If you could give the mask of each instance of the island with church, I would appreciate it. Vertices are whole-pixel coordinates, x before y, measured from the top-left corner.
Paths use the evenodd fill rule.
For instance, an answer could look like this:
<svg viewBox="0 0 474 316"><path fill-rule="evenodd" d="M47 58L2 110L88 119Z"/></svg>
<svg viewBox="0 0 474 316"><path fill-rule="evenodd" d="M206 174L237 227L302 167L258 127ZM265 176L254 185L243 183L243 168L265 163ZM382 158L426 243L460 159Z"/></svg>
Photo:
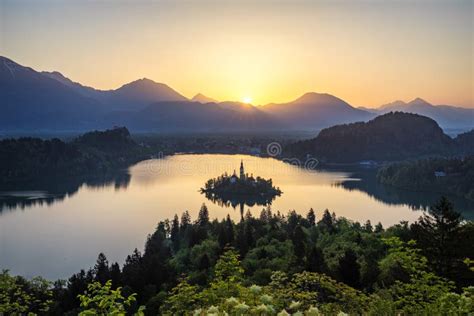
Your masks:
<svg viewBox="0 0 474 316"><path fill-rule="evenodd" d="M278 187L274 187L273 184L272 179L265 179L258 176L255 178L251 175L246 174L244 168L243 161L241 161L239 177L235 172L230 176L226 173L216 178L210 179L206 182L204 187L200 191L209 199L222 205L232 204L233 206L239 204L246 204L250 206L257 204L258 205L267 205L273 201L276 196L280 196L282 192Z"/></svg>

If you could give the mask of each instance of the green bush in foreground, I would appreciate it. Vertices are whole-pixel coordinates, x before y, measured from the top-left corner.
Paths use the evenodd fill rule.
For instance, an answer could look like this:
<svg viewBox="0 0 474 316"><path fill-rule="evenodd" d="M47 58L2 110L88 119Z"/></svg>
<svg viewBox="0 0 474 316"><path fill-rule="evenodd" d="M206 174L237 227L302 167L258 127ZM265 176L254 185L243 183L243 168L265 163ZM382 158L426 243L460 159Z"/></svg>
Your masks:
<svg viewBox="0 0 474 316"><path fill-rule="evenodd" d="M89 284L87 291L82 295L78 295L81 302L80 306L83 310L79 314L80 316L97 315L127 315L127 309L129 309L136 300L136 294L132 294L128 297L124 297L121 292L121 288L112 289L112 283L109 279L103 286L100 282L96 282ZM143 316L144 307L140 306L137 312L132 315Z"/></svg>

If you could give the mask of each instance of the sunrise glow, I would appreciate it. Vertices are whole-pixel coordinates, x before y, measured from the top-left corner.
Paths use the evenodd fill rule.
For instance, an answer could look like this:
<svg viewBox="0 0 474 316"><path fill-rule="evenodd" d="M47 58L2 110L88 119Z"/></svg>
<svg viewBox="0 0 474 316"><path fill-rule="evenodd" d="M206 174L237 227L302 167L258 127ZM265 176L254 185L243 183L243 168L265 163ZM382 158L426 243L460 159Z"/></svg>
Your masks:
<svg viewBox="0 0 474 316"><path fill-rule="evenodd" d="M252 98L247 96L248 97L243 97L242 102L247 104L251 104L252 102Z"/></svg>
<svg viewBox="0 0 474 316"><path fill-rule="evenodd" d="M55 1L32 1L4 2L0 7L0 18L4 32L0 42L0 54L38 70L59 70L68 77L85 85L100 89L115 89L127 83L144 77L169 85L188 98L206 90L206 95L217 100L242 100L241 90L252 94L252 104L261 105L273 102L290 102L308 91L323 92L338 96L352 105L374 107L397 100L411 100L419 96L436 104L449 104L472 107L474 103L472 68L472 1L419 1L389 1L383 5L378 1L317 1L247 1L244 6L238 1L144 1L136 2L69 1L59 4Z"/></svg>

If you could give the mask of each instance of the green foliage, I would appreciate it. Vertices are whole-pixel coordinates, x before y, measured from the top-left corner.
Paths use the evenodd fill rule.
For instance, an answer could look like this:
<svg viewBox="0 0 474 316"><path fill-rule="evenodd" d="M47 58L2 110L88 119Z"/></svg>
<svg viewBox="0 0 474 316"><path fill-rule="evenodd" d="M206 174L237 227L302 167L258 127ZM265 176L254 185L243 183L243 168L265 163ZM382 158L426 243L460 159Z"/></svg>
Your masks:
<svg viewBox="0 0 474 316"><path fill-rule="evenodd" d="M395 280L394 284L390 287L388 292L394 302L396 308L406 314L416 314L421 313L425 310L432 304L451 291L454 287L453 283L446 280L428 271L427 261L426 257L422 256L419 249L414 248L416 242L412 241L405 243L399 239L395 237L384 240L390 248L388 256L382 260L381 265L385 265L384 270L387 266L397 268L405 273L407 279L403 281L399 280Z"/></svg>
<svg viewBox="0 0 474 316"><path fill-rule="evenodd" d="M472 155L461 159L459 158L452 158L448 159L442 158L436 158L402 162L389 165L380 169L377 174L377 178L379 182L401 188L413 190L434 192L459 195L468 199L474 200L474 157ZM437 177L434 172L443 172L445 175Z"/></svg>
<svg viewBox="0 0 474 316"><path fill-rule="evenodd" d="M198 295L198 286L190 285L186 279L182 279L177 286L172 289L162 308L162 313L166 315L182 315L194 309L199 305L200 299Z"/></svg>
<svg viewBox="0 0 474 316"><path fill-rule="evenodd" d="M176 215L172 222L164 221L158 224L155 232L148 237L143 255L137 249L128 257L122 269L115 263L110 266L104 254L100 254L96 264L92 269L75 274L65 283L57 282L52 289L55 301L53 314L91 310L95 313L136 313L138 305L146 305L146 315L226 315L337 315L341 313L371 315L436 314L435 310L460 313L472 309L472 288L461 289L468 286L474 272L469 269L474 225L461 220L447 202L433 206L434 214L426 214L424 218L411 225L405 222L384 229L378 223L374 228L369 222L364 225L336 216L328 211L321 213L320 222L315 222L316 214L304 217L293 211L284 216L279 213L273 214L270 208L265 208L257 219L248 212L239 223L235 223L228 217L220 221L210 220L207 207L202 207L198 218L194 223L186 211L180 219ZM439 260L449 258L448 253L456 255L446 262L453 272L443 276L438 272ZM449 245L455 252L448 252L439 245ZM438 256L435 261L429 257Z"/></svg>
<svg viewBox="0 0 474 316"><path fill-rule="evenodd" d="M68 143L56 138L49 140L44 140L37 138L0 139L0 162L2 166L0 170L0 182L16 182L29 180L47 176L68 176L73 177L86 175L99 172L103 173L121 168L148 156L147 150L137 144L131 139L127 128L117 128L109 130L87 133Z"/></svg>
<svg viewBox="0 0 474 316"><path fill-rule="evenodd" d="M28 315L44 314L50 311L53 303L51 290L49 289L50 283L40 277L36 277L30 280L27 280L21 277L10 276L7 270L3 270L0 276L0 315L9 315L30 314Z"/></svg>
<svg viewBox="0 0 474 316"><path fill-rule="evenodd" d="M122 296L122 290L120 287L114 290L112 288L112 283L109 279L103 286L100 282L95 282L88 285L87 291L83 294L79 295L80 303L82 310L79 314L80 316L95 315L126 315L127 312L136 301L136 294L132 294L127 297ZM135 314L133 315L140 316L144 315L145 306L140 306Z"/></svg>

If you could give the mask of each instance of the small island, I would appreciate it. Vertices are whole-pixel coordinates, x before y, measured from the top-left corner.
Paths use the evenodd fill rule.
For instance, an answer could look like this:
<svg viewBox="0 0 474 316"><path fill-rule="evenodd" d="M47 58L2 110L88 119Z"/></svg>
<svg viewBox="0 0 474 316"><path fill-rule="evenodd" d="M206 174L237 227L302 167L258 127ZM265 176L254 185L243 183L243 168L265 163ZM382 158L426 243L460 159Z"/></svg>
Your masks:
<svg viewBox="0 0 474 316"><path fill-rule="evenodd" d="M274 187L271 179L266 180L260 177L255 178L251 175L245 174L243 162L241 160L240 171L240 176L237 176L235 169L233 174L230 176L226 173L216 178L210 179L206 182L205 186L200 191L209 199L222 205L229 205L246 204L250 206L256 205L268 205L274 200L276 196L280 196L282 192L278 187Z"/></svg>

